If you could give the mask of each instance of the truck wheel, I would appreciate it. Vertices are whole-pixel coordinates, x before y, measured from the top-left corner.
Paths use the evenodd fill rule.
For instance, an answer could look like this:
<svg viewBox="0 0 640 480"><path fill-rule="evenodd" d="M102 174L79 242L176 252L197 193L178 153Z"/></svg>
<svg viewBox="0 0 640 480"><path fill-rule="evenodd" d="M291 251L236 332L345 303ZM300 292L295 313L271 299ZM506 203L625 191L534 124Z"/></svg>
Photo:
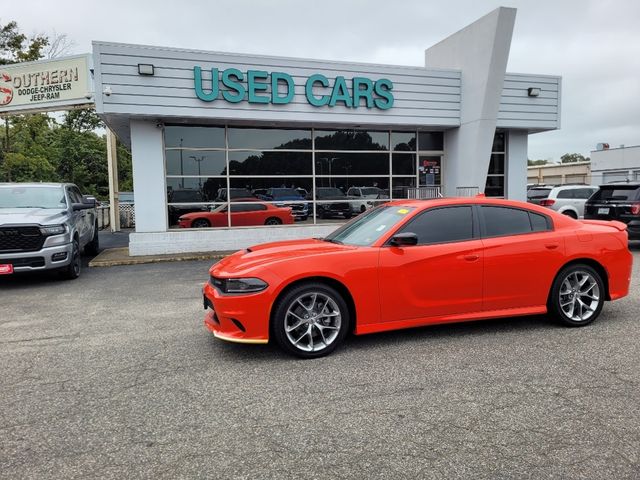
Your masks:
<svg viewBox="0 0 640 480"><path fill-rule="evenodd" d="M84 252L89 255L97 255L99 252L99 234L97 221L94 227L94 232L92 240L84 247Z"/></svg>
<svg viewBox="0 0 640 480"><path fill-rule="evenodd" d="M61 271L62 277L70 280L78 278L81 272L81 262L80 248L78 239L74 239L73 244L71 256L71 260L68 266L64 267Z"/></svg>

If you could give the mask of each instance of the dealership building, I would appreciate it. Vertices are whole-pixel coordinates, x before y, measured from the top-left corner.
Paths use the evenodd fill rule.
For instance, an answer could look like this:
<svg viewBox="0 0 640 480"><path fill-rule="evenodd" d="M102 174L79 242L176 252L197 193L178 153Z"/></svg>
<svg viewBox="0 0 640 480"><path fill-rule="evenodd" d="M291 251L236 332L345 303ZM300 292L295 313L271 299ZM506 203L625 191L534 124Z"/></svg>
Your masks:
<svg viewBox="0 0 640 480"><path fill-rule="evenodd" d="M403 66L226 53L95 41L89 67L96 111L115 135L131 149L135 200L135 232L130 235L131 255L236 249L271 240L324 236L345 220L387 199L480 194L525 200L526 196L528 136L560 127L561 77L506 72L516 10L500 7L425 51L424 66Z"/></svg>

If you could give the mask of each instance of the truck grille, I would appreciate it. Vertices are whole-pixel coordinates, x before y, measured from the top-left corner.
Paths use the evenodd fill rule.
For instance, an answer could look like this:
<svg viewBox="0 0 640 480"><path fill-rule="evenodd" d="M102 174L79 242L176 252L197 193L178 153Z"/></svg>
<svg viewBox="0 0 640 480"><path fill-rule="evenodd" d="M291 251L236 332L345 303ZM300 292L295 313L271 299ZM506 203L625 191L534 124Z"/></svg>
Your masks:
<svg viewBox="0 0 640 480"><path fill-rule="evenodd" d="M41 233L39 227L33 226L18 226L14 227L0 227L0 253L15 252L24 252L37 251L41 249L44 242L44 237Z"/></svg>

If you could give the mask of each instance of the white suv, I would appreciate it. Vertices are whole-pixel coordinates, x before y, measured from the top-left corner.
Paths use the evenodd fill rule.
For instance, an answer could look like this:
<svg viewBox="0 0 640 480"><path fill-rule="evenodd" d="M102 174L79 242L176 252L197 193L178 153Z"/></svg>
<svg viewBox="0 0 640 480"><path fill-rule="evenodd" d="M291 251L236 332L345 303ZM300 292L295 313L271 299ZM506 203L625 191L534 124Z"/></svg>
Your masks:
<svg viewBox="0 0 640 480"><path fill-rule="evenodd" d="M361 187L350 187L346 194L349 198L349 203L353 213L357 214L362 212L378 203L384 203L382 202L371 202L372 199L386 198L384 191L377 187L369 187L363 186Z"/></svg>
<svg viewBox="0 0 640 480"><path fill-rule="evenodd" d="M583 218L585 203L589 197L598 190L598 187L585 185L565 185L561 186L544 186L531 188L527 192L527 201L536 204L547 207L576 219Z"/></svg>

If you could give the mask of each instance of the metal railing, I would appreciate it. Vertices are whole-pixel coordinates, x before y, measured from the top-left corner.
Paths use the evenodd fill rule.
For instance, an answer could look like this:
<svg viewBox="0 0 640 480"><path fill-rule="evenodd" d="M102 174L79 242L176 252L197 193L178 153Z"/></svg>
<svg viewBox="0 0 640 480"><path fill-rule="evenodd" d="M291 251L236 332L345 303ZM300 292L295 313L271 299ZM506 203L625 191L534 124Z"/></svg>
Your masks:
<svg viewBox="0 0 640 480"><path fill-rule="evenodd" d="M475 186L470 187L468 186L458 186L460 187L456 187L456 196L459 197L473 197L479 194L479 187Z"/></svg>
<svg viewBox="0 0 640 480"><path fill-rule="evenodd" d="M425 199L442 198L441 186L437 185L432 185L428 186L414 187L407 189L407 199Z"/></svg>
<svg viewBox="0 0 640 480"><path fill-rule="evenodd" d="M119 204L120 224L121 228L133 228L135 225L135 212L133 204ZM108 204L97 207L97 217L99 230L103 230L110 227L110 205Z"/></svg>

